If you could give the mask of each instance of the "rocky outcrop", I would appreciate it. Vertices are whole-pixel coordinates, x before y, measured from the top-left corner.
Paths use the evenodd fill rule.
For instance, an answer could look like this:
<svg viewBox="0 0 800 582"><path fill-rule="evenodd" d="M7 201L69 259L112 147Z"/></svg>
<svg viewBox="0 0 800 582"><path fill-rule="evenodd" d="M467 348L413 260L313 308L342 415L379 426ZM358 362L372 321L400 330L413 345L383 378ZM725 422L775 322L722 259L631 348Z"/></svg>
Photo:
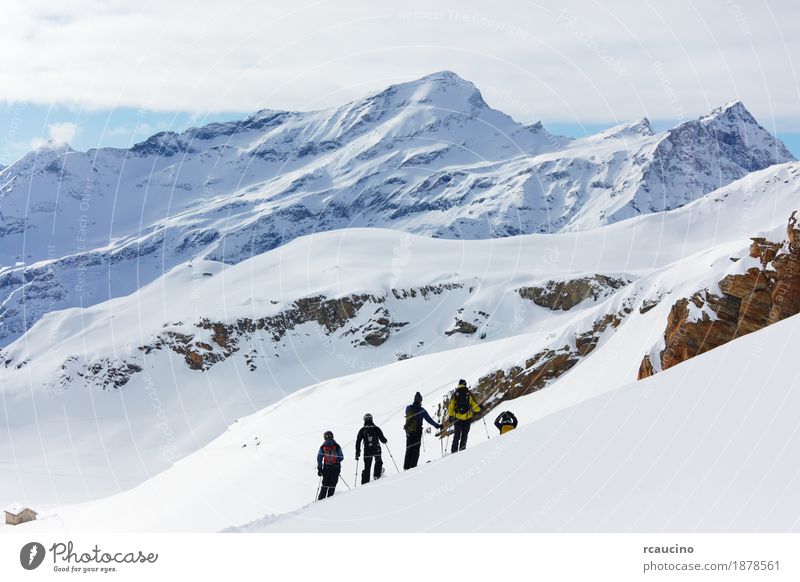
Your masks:
<svg viewBox="0 0 800 582"><path fill-rule="evenodd" d="M476 333L478 329L486 325L489 319L489 313L482 310L471 310L465 314L465 308L461 307L458 311L453 323L448 330L444 332L446 336L451 336L455 334L472 335ZM480 335L481 339L485 339L486 333L484 330Z"/></svg>
<svg viewBox="0 0 800 582"><path fill-rule="evenodd" d="M138 348L145 353L166 347L183 356L188 367L197 370L204 370L226 359L239 350L241 341L258 332L269 334L273 342L279 342L288 332L305 323L317 323L328 335L342 328L356 316L365 305L370 304L382 306L385 301L384 297L367 294L354 294L334 299L319 296L297 299L291 307L277 314L256 319L242 318L230 323L202 319L195 326L203 339L210 333L210 343L189 334L167 330L159 336L155 342ZM392 323L388 318L388 313L383 307L375 311L379 316L371 319L364 325L349 333L365 330L359 345L379 345L387 340ZM247 364L252 370L257 367L253 358Z"/></svg>
<svg viewBox="0 0 800 582"><path fill-rule="evenodd" d="M150 342L137 348L142 356L166 349L182 356L187 367L193 370L204 371L243 350L244 365L252 372L258 370L259 350L254 348L253 339L259 333L274 345L280 343L288 333L305 324L316 324L323 334L339 334L343 338L350 338L354 347L366 346L375 347L383 345L390 337L392 332L411 323L393 321L384 296L363 292L332 299L322 296L300 298L279 313L259 318L241 318L231 322L214 321L205 317L190 327L179 321L168 325ZM64 361L57 386L65 386L77 378L104 389L119 388L126 384L132 375L143 370L141 358L131 357L125 359L83 363L76 355ZM420 298L427 301L433 297L464 286L459 283L447 283L414 288L389 290L396 300L406 300ZM17 362L0 350L0 365L6 368L23 366L27 362Z"/></svg>
<svg viewBox="0 0 800 582"><path fill-rule="evenodd" d="M420 297L427 300L432 296L440 295L446 291L461 289L464 285L460 283L441 283L443 284L427 285L418 288L398 289L392 289L391 292L396 299L406 299Z"/></svg>
<svg viewBox="0 0 800 582"><path fill-rule="evenodd" d="M689 298L679 299L670 310L664 335L665 347L659 355L660 370L664 370L695 356L720 346L730 341L800 312L800 231L797 227L796 212L789 219L786 241L779 243L753 237L749 256L759 260L760 266L748 268L744 273L726 275L719 283L720 295L705 290L696 292ZM638 379L652 376L656 370L649 356L645 356L640 366Z"/></svg>
<svg viewBox="0 0 800 582"><path fill-rule="evenodd" d="M456 319L452 328L446 331L445 330L445 335L450 336L459 333L459 334L470 335L474 334L478 330L477 326L469 322L460 319Z"/></svg>
<svg viewBox="0 0 800 582"><path fill-rule="evenodd" d="M135 363L115 360L106 357L95 359L87 363L81 362L78 357L72 356L62 363L57 380L56 390L63 390L70 384L75 377L80 378L86 384L104 390L118 389L127 384L131 377L135 374L142 371L142 367Z"/></svg>
<svg viewBox="0 0 800 582"><path fill-rule="evenodd" d="M529 299L539 306L548 308L552 310L568 310L590 298L596 300L609 296L615 291L629 284L631 280L598 274L592 276L569 280L557 281L551 280L539 286L523 287L517 290L522 299Z"/></svg>

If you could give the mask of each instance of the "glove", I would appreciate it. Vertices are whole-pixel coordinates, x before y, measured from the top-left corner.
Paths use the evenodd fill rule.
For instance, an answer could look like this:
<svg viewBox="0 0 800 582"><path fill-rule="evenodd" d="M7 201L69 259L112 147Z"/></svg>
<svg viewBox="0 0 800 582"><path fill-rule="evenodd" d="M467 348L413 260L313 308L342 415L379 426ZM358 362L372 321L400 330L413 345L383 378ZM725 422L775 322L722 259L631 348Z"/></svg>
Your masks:
<svg viewBox="0 0 800 582"><path fill-rule="evenodd" d="M455 417L451 416L448 417L448 422L452 423L456 421Z"/></svg>
<svg viewBox="0 0 800 582"><path fill-rule="evenodd" d="M323 473L322 469L318 469L318 476L322 477Z"/></svg>
<svg viewBox="0 0 800 582"><path fill-rule="evenodd" d="M355 460L359 461L358 460L360 459L360 455L356 455L355 458Z"/></svg>

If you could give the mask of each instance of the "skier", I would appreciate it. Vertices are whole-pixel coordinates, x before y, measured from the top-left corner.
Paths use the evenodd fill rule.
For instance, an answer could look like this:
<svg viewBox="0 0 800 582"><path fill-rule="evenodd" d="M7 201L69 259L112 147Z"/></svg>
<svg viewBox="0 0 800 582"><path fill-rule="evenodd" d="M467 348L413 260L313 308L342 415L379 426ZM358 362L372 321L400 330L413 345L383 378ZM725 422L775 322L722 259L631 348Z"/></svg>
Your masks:
<svg viewBox="0 0 800 582"><path fill-rule="evenodd" d="M501 435L513 430L517 427L518 423L517 419L513 413L509 411L504 411L498 415L494 422L494 424L500 432Z"/></svg>
<svg viewBox="0 0 800 582"><path fill-rule="evenodd" d="M441 429L441 425L432 419L426 410L421 406L422 400L422 396L420 392L416 392L413 403L407 406L405 410L405 423L404 427L406 434L406 450L404 462L404 470L416 467L419 459L424 420L436 428Z"/></svg>
<svg viewBox="0 0 800 582"><path fill-rule="evenodd" d="M357 461L360 457L361 451L361 441L364 440L364 468L362 472L361 484L367 484L370 480L370 471L374 459L374 478L379 479L383 473L383 467L380 443L386 443L388 442L380 428L374 425L372 414L368 413L363 416L364 425L358 432L356 440L356 448L355 457Z"/></svg>
<svg viewBox="0 0 800 582"><path fill-rule="evenodd" d="M324 432L324 441L318 452L317 457L318 476L322 477L321 486L318 501L334 495L335 489L338 482L341 470L341 463L344 458L342 450L339 444L334 439L334 434L330 431Z"/></svg>
<svg viewBox="0 0 800 582"><path fill-rule="evenodd" d="M468 388L465 380L461 379L448 405L448 420L454 425L453 442L451 448L451 454L465 449L471 422L475 414L480 412L481 408L474 399Z"/></svg>

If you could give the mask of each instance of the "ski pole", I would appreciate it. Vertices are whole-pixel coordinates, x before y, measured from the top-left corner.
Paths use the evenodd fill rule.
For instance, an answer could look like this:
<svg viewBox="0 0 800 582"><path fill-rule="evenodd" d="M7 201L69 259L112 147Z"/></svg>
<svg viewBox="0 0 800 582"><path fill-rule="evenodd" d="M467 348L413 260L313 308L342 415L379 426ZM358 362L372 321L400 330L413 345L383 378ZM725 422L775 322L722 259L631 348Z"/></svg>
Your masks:
<svg viewBox="0 0 800 582"><path fill-rule="evenodd" d="M484 426L486 431L488 441L489 439L490 441L490 437L487 425L486 426L485 414L482 418Z"/></svg>
<svg viewBox="0 0 800 582"><path fill-rule="evenodd" d="M391 459L398 473L400 473L399 469L397 465L389 448L387 443L383 443L386 445L387 450L389 453Z"/></svg>
<svg viewBox="0 0 800 582"><path fill-rule="evenodd" d="M321 475L319 481L317 491L315 495L314 501L317 501L318 499L322 481L323 477Z"/></svg>
<svg viewBox="0 0 800 582"><path fill-rule="evenodd" d="M354 479L354 487L357 487L358 477L358 469L359 459L357 456L356 461L356 467Z"/></svg>
<svg viewBox="0 0 800 582"><path fill-rule="evenodd" d="M351 489L344 479L340 473L339 478L344 483L348 490L352 490Z"/></svg>
<svg viewBox="0 0 800 582"><path fill-rule="evenodd" d="M441 434L439 439L440 441L441 456L444 457L444 441L441 437Z"/></svg>

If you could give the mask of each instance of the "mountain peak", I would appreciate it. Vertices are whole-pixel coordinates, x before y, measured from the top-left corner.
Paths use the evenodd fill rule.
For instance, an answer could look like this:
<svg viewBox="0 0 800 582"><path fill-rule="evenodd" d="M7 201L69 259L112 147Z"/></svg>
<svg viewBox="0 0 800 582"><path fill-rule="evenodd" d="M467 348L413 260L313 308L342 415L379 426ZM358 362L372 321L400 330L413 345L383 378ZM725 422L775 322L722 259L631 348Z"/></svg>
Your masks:
<svg viewBox="0 0 800 582"><path fill-rule="evenodd" d="M385 90L372 95L367 99L383 99L388 107L401 107L411 105L426 104L439 108L460 111L467 109L479 109L487 106L479 90L472 82L468 81L451 71L445 70L429 74L414 80L392 85Z"/></svg>
<svg viewBox="0 0 800 582"><path fill-rule="evenodd" d="M646 116L635 121L621 124L610 128L597 135L603 139L612 139L622 137L653 136L654 132L650 123Z"/></svg>
<svg viewBox="0 0 800 582"><path fill-rule="evenodd" d="M706 124L713 123L719 120L733 122L757 123L755 119L741 101L735 100L714 109L708 114L700 118L701 122Z"/></svg>
<svg viewBox="0 0 800 582"><path fill-rule="evenodd" d="M49 139L46 141L38 144L33 148L32 152L51 152L57 154L73 152L74 151L66 141L58 141L53 139Z"/></svg>

